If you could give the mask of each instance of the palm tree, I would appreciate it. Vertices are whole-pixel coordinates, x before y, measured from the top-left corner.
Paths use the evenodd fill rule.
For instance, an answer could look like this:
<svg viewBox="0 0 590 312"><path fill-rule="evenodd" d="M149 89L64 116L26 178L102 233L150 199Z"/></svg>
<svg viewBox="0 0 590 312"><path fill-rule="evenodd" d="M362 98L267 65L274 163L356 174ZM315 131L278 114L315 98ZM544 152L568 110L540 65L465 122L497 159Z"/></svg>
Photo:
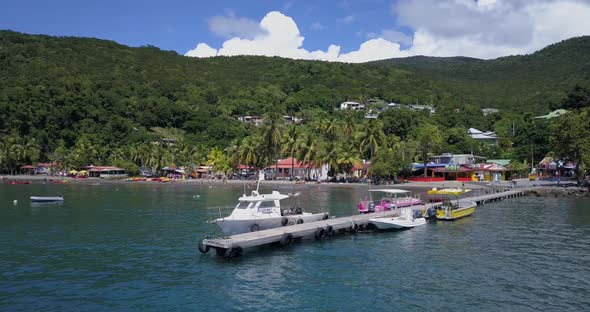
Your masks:
<svg viewBox="0 0 590 312"><path fill-rule="evenodd" d="M325 135L327 138L331 140L335 138L336 134L338 131L339 125L338 121L335 117L331 116L332 117L321 119L318 127L321 134Z"/></svg>
<svg viewBox="0 0 590 312"><path fill-rule="evenodd" d="M257 169L262 157L261 152L261 143L259 137L255 136L248 136L243 140L239 153L244 165L253 167Z"/></svg>
<svg viewBox="0 0 590 312"><path fill-rule="evenodd" d="M337 161L339 167L341 172L345 172L347 174L351 172L354 166L360 164L361 160L359 152L352 144L344 144L340 150L340 154Z"/></svg>
<svg viewBox="0 0 590 312"><path fill-rule="evenodd" d="M21 144L17 144L15 147L16 159L22 163L29 163L36 159L39 155L39 146L36 142L34 138L24 138Z"/></svg>
<svg viewBox="0 0 590 312"><path fill-rule="evenodd" d="M228 156L231 167L234 169L238 168L240 164L241 164L243 160L241 157L240 150L243 139L241 138L237 138L233 140L232 141L229 146L224 149L224 150Z"/></svg>
<svg viewBox="0 0 590 312"><path fill-rule="evenodd" d="M12 164L16 157L15 148L15 144L10 139L6 139L5 141L0 143L0 168L4 167L8 169L9 169L10 173L13 174L13 169Z"/></svg>
<svg viewBox="0 0 590 312"><path fill-rule="evenodd" d="M229 163L227 157L219 147L212 148L208 156L207 165L212 166L214 172L220 172L225 174L226 173L231 169L229 165Z"/></svg>
<svg viewBox="0 0 590 312"><path fill-rule="evenodd" d="M347 113L343 121L342 129L345 136L348 137L352 137L354 134L356 130L357 123L352 113L348 112L350 113Z"/></svg>
<svg viewBox="0 0 590 312"><path fill-rule="evenodd" d="M312 134L308 134L303 140L301 145L298 151L298 158L306 165L307 169L307 173L308 179L310 178L311 166L315 165L317 166L321 164L321 160L323 155L322 143L316 135Z"/></svg>
<svg viewBox="0 0 590 312"><path fill-rule="evenodd" d="M73 151L73 158L74 164L78 166L82 166L91 164L96 161L97 150L96 146L93 145L91 141L86 138L82 137L76 143L76 145Z"/></svg>
<svg viewBox="0 0 590 312"><path fill-rule="evenodd" d="M157 172L159 172L162 168L170 163L170 155L168 151L159 144L154 144L150 150L150 152L147 164L148 166Z"/></svg>
<svg viewBox="0 0 590 312"><path fill-rule="evenodd" d="M190 145L185 145L185 146L182 152L183 154L183 159L185 160L185 164L188 170L187 172L195 173L194 172L197 166L201 164L203 158L203 154L199 148L198 146Z"/></svg>
<svg viewBox="0 0 590 312"><path fill-rule="evenodd" d="M127 150L127 156L128 154L130 160L134 162L136 165L141 166L142 164L142 147L140 144L136 143L137 144L130 145Z"/></svg>
<svg viewBox="0 0 590 312"><path fill-rule="evenodd" d="M142 166L146 166L152 169L151 164L151 148L153 145L148 144L144 144L139 146L139 154L138 156L140 160Z"/></svg>
<svg viewBox="0 0 590 312"><path fill-rule="evenodd" d="M440 147L442 143L442 136L439 129L436 125L427 124L417 128L413 131L412 136L416 143L417 148L421 154L422 159L424 166L424 176L427 176L427 171L428 153L432 151L436 151Z"/></svg>
<svg viewBox="0 0 590 312"><path fill-rule="evenodd" d="M273 159L275 163L275 171L274 175L275 179L278 170L278 166L277 157L282 137L283 129L283 119L281 115L277 112L274 112L267 114L264 120L263 137L263 143L269 159Z"/></svg>
<svg viewBox="0 0 590 312"><path fill-rule="evenodd" d="M4 140L4 142L0 144L0 163L4 166L9 169L11 175L15 174L14 173L14 166L13 168L14 163L17 159L18 146L16 143L16 138L11 137Z"/></svg>
<svg viewBox="0 0 590 312"><path fill-rule="evenodd" d="M325 151L322 156L322 163L324 163L328 165L330 169L332 169L334 173L339 173L339 165L338 160L340 156L341 152L340 144L337 143L333 141L329 141L326 146Z"/></svg>
<svg viewBox="0 0 590 312"><path fill-rule="evenodd" d="M300 131L298 126L293 125L288 128L283 137L282 146L282 152L284 155L288 155L292 158L291 169L291 181L294 177L294 169L295 155L299 147L300 135Z"/></svg>
<svg viewBox="0 0 590 312"><path fill-rule="evenodd" d="M122 148L116 148L112 150L111 151L109 158L110 162L115 163L117 163L121 161L126 159L126 157L125 153Z"/></svg>
<svg viewBox="0 0 590 312"><path fill-rule="evenodd" d="M382 130L382 122L378 120L365 120L362 131L358 133L358 137L360 141L360 145L362 149L369 149L371 159L375 153L385 140L385 135Z"/></svg>
<svg viewBox="0 0 590 312"><path fill-rule="evenodd" d="M51 161L56 163L58 172L68 171L72 166L72 153L66 149L65 145L62 141L58 146L49 156L49 158Z"/></svg>

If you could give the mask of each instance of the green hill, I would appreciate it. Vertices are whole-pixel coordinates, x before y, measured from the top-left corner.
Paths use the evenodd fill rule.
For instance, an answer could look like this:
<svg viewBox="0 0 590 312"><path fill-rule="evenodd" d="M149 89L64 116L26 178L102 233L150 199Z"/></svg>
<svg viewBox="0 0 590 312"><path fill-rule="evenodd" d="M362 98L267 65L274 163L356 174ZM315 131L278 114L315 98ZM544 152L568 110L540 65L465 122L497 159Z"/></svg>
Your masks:
<svg viewBox="0 0 590 312"><path fill-rule="evenodd" d="M222 146L245 131L234 116L244 114L261 114L271 111L308 116L313 115L316 108L330 113L341 102L347 100L361 100L372 97L407 102L447 103L455 98L434 82L420 78L412 73L394 68L368 64L348 64L249 56L202 59L187 57L153 47L130 48L111 41L85 38L30 35L9 31L0 31L0 131L25 136L45 137L48 145L62 138L69 147L82 133L105 138L103 144L125 143L146 135L144 130L154 127L169 127L182 129L196 143L204 143Z"/></svg>
<svg viewBox="0 0 590 312"><path fill-rule="evenodd" d="M552 104L561 100L566 92L570 90L577 84L590 86L590 36L569 39L549 46L530 55L502 57L490 60L484 60L462 57L451 57L445 58L420 56L385 60L372 63L391 66L413 72L424 79L431 79L450 92L463 95L465 101L470 101L482 107L487 106L512 109L523 111L540 111L545 110Z"/></svg>
<svg viewBox="0 0 590 312"><path fill-rule="evenodd" d="M444 58L416 57L361 64L351 64L296 60L273 57L244 56L201 59L186 57L150 46L135 48L100 39L33 35L0 30L0 136L11 134L36 137L45 151L54 150L58 140L64 140L66 146L72 146L79 137L85 135L104 146L113 146L151 140L157 133L149 130L155 127L179 129L191 143L225 146L231 139L242 136L248 131L235 117L244 114L262 114L272 111L309 118L332 112L341 101L374 98L403 103L431 104L440 107L470 104L516 111L545 111L550 104L562 98L567 90L577 83L587 86L590 79L590 37L572 39L548 47L532 55L506 57L493 60L481 60L469 58Z"/></svg>

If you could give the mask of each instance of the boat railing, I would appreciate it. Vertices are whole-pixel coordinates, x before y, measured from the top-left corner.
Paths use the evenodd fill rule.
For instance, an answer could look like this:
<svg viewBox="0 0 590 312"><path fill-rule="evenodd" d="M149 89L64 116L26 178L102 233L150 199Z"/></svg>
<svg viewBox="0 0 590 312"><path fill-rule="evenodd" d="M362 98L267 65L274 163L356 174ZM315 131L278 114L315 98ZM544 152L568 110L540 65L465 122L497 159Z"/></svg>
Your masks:
<svg viewBox="0 0 590 312"><path fill-rule="evenodd" d="M208 220L213 221L217 219L222 218L229 216L232 212L234 208L235 207L225 206L219 206L217 207L207 207Z"/></svg>

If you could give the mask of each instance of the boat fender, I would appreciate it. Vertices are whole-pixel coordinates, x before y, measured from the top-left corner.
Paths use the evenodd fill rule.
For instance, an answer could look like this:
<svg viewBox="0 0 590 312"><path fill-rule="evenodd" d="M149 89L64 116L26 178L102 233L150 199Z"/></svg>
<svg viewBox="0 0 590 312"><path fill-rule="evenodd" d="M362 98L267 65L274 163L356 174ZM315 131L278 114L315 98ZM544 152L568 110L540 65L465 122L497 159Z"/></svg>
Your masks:
<svg viewBox="0 0 590 312"><path fill-rule="evenodd" d="M284 226L288 225L289 220L288 219L287 217L283 217L281 221L282 226Z"/></svg>
<svg viewBox="0 0 590 312"><path fill-rule="evenodd" d="M304 223L304 220L300 218L298 218L296 222L297 224L301 224Z"/></svg>
<svg viewBox="0 0 590 312"><path fill-rule="evenodd" d="M295 210L295 213L298 214L302 214L302 209L299 207L298 206Z"/></svg>
<svg viewBox="0 0 590 312"><path fill-rule="evenodd" d="M282 246L286 246L290 245L293 241L293 235L289 233L285 233L281 239L280 238L279 244Z"/></svg>
<svg viewBox="0 0 590 312"><path fill-rule="evenodd" d="M250 228L251 233L252 232L255 232L260 230L260 228L258 224L253 224Z"/></svg>
<svg viewBox="0 0 590 312"><path fill-rule="evenodd" d="M210 250L210 246L204 244L204 240L201 240L198 244L198 248L200 252L205 254L206 253Z"/></svg>
<svg viewBox="0 0 590 312"><path fill-rule="evenodd" d="M238 257L242 255L243 251L242 247L238 246L236 247L228 248L225 253L225 257L228 258L233 258Z"/></svg>
<svg viewBox="0 0 590 312"><path fill-rule="evenodd" d="M325 235L328 237L330 237L334 235L335 234L334 230L332 226L327 226L325 230Z"/></svg>
<svg viewBox="0 0 590 312"><path fill-rule="evenodd" d="M353 224L349 229L349 230L351 233L355 233L357 232L359 227L358 224Z"/></svg>
<svg viewBox="0 0 590 312"><path fill-rule="evenodd" d="M323 220L327 220L329 218L329 214L328 213L324 213Z"/></svg>
<svg viewBox="0 0 590 312"><path fill-rule="evenodd" d="M325 230L323 228L319 228L315 230L314 236L316 240L320 240L324 238L325 234Z"/></svg>

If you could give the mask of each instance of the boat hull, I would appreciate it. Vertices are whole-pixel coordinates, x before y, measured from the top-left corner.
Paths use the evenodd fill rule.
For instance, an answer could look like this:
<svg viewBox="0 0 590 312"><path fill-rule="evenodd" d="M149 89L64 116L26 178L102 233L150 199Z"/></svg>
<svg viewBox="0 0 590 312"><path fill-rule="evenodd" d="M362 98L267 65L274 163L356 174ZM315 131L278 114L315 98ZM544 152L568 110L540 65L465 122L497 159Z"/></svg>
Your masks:
<svg viewBox="0 0 590 312"><path fill-rule="evenodd" d="M404 229L411 228L422 225L426 224L425 218L414 218L395 217L393 218L380 218L370 219L369 222L373 224L380 230L387 230Z"/></svg>
<svg viewBox="0 0 590 312"><path fill-rule="evenodd" d="M43 197L31 196L30 199L33 202L51 202L62 201L64 200L63 197Z"/></svg>
<svg viewBox="0 0 590 312"><path fill-rule="evenodd" d="M436 219L439 220L446 220L448 221L455 220L473 215L475 211L476 205L477 204L474 204L467 207L463 207L458 209L451 210L450 212L447 212L443 210L438 210L437 213Z"/></svg>
<svg viewBox="0 0 590 312"><path fill-rule="evenodd" d="M313 214L309 213L305 214L292 215L277 217L250 219L239 219L223 218L212 221L220 227L224 234L232 235L250 232L255 228L257 230L264 230L274 228L283 227L283 218L288 218L287 226L296 224L300 218L305 223L319 221L327 218L327 214L323 213Z"/></svg>

